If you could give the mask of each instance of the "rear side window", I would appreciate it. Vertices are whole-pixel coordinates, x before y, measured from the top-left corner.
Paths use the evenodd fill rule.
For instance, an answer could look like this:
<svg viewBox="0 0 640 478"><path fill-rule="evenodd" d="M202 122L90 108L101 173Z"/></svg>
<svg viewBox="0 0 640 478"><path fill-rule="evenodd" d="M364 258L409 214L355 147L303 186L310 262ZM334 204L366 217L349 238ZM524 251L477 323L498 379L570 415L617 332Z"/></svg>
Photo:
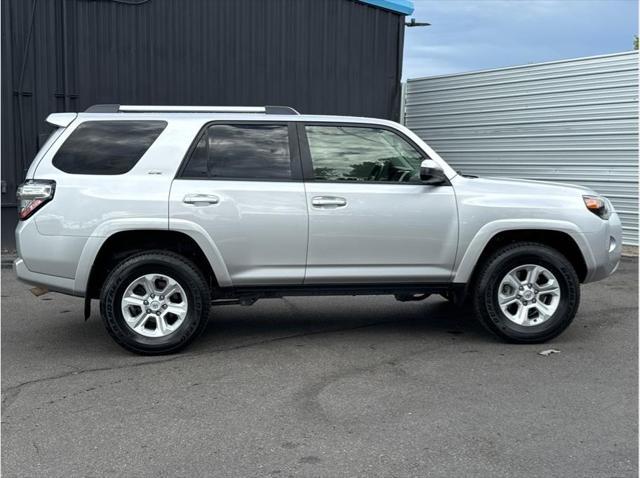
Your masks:
<svg viewBox="0 0 640 478"><path fill-rule="evenodd" d="M74 174L109 175L123 174L131 170L158 137L168 124L164 121L88 121L79 125L70 135L54 156L52 163L55 167L67 173Z"/></svg>
<svg viewBox="0 0 640 478"><path fill-rule="evenodd" d="M214 124L207 127L192 153L180 177L189 178L277 180L287 180L292 178L291 158L287 125L261 124Z"/></svg>

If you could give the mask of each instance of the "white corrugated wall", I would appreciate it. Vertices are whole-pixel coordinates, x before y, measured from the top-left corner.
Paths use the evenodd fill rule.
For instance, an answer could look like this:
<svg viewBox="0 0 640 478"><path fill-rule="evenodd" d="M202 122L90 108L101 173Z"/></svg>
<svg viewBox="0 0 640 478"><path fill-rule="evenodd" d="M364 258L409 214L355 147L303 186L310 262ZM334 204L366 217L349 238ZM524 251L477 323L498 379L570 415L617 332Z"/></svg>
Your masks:
<svg viewBox="0 0 640 478"><path fill-rule="evenodd" d="M616 54L567 60L460 74L407 80L403 99L405 124L435 149L453 167L465 173L487 176L501 176L566 182L585 185L610 198L622 218L625 244L638 245L638 51Z"/></svg>

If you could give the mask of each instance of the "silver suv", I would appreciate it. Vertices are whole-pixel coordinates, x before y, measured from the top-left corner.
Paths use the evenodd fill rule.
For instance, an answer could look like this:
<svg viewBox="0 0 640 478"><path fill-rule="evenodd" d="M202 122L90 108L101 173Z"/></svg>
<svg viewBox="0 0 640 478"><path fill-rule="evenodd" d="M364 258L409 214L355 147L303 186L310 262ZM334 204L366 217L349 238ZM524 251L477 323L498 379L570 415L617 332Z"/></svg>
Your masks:
<svg viewBox="0 0 640 478"><path fill-rule="evenodd" d="M260 298L292 295L391 294L401 301L421 300L435 293L457 304L471 303L480 321L493 333L510 342L542 342L557 336L570 324L579 306L580 284L603 279L616 271L621 253L621 223L609 200L586 188L555 183L471 177L457 172L415 134L395 122L369 118L301 115L289 107L207 107L96 105L81 113L55 113L46 120L56 128L31 165L18 193L20 221L16 231L18 257L14 266L20 280L56 291L85 298L85 318L90 315L90 299L99 299L104 325L118 344L139 354L173 353L193 341L206 326L211 304L251 304Z"/></svg>

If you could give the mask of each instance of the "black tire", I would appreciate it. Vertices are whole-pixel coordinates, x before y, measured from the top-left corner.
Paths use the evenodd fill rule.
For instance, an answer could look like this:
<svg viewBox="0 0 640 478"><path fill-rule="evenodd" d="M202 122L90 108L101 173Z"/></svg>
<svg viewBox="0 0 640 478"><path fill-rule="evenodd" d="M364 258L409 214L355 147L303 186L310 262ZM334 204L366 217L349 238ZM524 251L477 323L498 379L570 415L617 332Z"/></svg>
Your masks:
<svg viewBox="0 0 640 478"><path fill-rule="evenodd" d="M564 255L550 247L539 243L519 242L505 246L494 253L482 264L474 283L473 298L474 309L481 323L490 331L505 341L513 343L542 343L560 335L570 324L578 311L580 296L580 283L574 268ZM498 288L503 278L514 268L527 264L542 265L554 275L560 288L560 299L556 310L548 319L539 325L519 325L509 319L501 309L498 302Z"/></svg>
<svg viewBox="0 0 640 478"><path fill-rule="evenodd" d="M210 290L202 273L191 261L180 255L170 252L157 250L135 254L120 262L108 276L101 290L100 303L101 316L109 334L120 346L134 353L145 355L155 355L175 353L184 348L201 334L207 324L210 308ZM184 290L189 305L185 318L177 329L164 337L146 337L136 332L128 326L123 316L120 304L126 288L137 278L144 274L165 274L176 280Z"/></svg>

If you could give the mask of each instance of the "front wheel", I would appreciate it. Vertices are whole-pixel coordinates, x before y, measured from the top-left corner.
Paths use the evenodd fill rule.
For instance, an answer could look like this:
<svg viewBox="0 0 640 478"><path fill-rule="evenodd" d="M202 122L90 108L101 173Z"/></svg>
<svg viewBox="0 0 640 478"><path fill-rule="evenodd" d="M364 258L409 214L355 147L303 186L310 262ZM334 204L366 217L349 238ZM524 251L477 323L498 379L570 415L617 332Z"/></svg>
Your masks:
<svg viewBox="0 0 640 478"><path fill-rule="evenodd" d="M207 323L210 301L210 292L206 281L199 269L189 260L177 254L163 251L152 251L134 255L124 260L114 268L106 280L102 289L100 302L101 314L107 330L113 339L124 348L136 353L148 355L166 354L176 352L190 343L202 332Z"/></svg>
<svg viewBox="0 0 640 478"><path fill-rule="evenodd" d="M484 326L499 337L509 342L522 343L540 343L554 338L566 329L572 321L578 309L580 295L579 280L571 263L558 251L545 245L536 243L515 243L504 247L494 253L483 265L478 274L473 298L475 311Z"/></svg>

